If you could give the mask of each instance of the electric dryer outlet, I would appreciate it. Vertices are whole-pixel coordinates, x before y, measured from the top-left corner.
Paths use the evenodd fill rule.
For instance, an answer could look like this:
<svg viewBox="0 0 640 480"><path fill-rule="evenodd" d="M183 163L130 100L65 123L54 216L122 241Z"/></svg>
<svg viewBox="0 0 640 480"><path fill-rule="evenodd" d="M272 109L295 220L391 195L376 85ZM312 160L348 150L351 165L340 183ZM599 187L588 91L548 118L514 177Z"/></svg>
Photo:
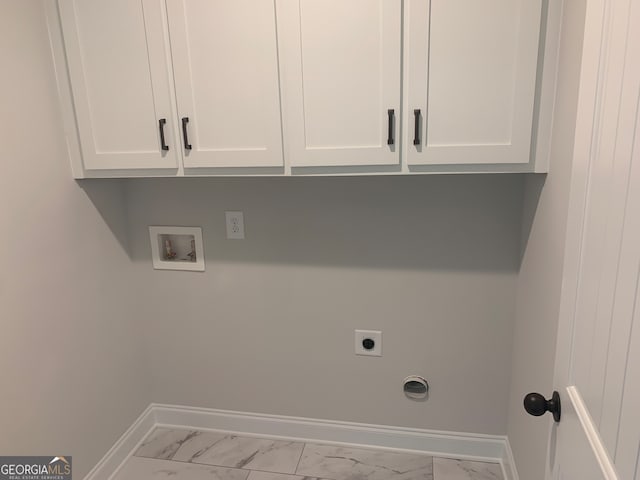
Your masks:
<svg viewBox="0 0 640 480"><path fill-rule="evenodd" d="M382 331L364 330L355 330L355 355L372 356L382 356Z"/></svg>

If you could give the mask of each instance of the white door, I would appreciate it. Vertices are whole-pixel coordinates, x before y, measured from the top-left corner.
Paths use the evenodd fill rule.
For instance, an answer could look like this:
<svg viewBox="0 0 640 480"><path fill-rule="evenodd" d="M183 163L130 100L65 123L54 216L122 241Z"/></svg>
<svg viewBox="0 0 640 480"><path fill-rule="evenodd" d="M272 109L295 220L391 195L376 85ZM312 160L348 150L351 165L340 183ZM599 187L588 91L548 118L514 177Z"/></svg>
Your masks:
<svg viewBox="0 0 640 480"><path fill-rule="evenodd" d="M164 4L162 0L58 0L83 160L85 169L92 170L177 168L180 156L174 137L174 120L171 107L169 53Z"/></svg>
<svg viewBox="0 0 640 480"><path fill-rule="evenodd" d="M562 398L562 419L551 431L547 479L607 479L640 480L640 149L640 0L593 0L587 3L586 30L578 112L571 197L554 383Z"/></svg>
<svg viewBox="0 0 640 480"><path fill-rule="evenodd" d="M496 164L529 162L541 12L541 0L407 0L405 4L405 73L406 77L404 145L409 165L442 164Z"/></svg>
<svg viewBox="0 0 640 480"><path fill-rule="evenodd" d="M280 47L283 89L283 115L285 123L285 141L292 167L392 165L399 165L399 138L401 78L401 0L278 0L278 12L281 40Z"/></svg>
<svg viewBox="0 0 640 480"><path fill-rule="evenodd" d="M274 0L167 0L167 4L180 126L184 151L184 168L205 167L270 167L283 165L275 4Z"/></svg>

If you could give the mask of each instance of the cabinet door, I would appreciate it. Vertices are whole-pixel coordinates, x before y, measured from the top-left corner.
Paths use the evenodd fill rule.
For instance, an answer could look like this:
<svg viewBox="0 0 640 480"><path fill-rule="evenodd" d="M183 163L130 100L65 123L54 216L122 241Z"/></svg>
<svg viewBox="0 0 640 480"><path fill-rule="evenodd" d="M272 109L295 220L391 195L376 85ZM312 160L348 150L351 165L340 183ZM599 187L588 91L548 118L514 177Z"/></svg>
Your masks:
<svg viewBox="0 0 640 480"><path fill-rule="evenodd" d="M59 8L84 165L87 170L177 168L180 153L174 140L170 92L170 73L163 4L162 0L59 0ZM162 136L167 147L162 149Z"/></svg>
<svg viewBox="0 0 640 480"><path fill-rule="evenodd" d="M401 0L278 0L281 38L281 68L283 79L283 94L285 129L285 141L292 166L340 166L399 165L399 133L401 76Z"/></svg>
<svg viewBox="0 0 640 480"><path fill-rule="evenodd" d="M167 0L168 12L178 108L182 131L185 167L266 167L283 165L275 8L274 0Z"/></svg>
<svg viewBox="0 0 640 480"><path fill-rule="evenodd" d="M405 112L405 144L408 164L493 164L529 162L541 10L541 0L407 0L405 13L406 35L405 61L407 74Z"/></svg>

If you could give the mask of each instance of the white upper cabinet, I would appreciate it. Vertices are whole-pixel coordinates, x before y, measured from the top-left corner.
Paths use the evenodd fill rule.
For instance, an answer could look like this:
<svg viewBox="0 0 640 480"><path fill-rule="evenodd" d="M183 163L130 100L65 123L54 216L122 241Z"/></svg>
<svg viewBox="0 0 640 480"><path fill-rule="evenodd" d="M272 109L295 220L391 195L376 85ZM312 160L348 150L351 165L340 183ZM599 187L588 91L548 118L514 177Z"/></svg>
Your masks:
<svg viewBox="0 0 640 480"><path fill-rule="evenodd" d="M275 0L167 0L167 8L178 110L185 168L206 167L271 167L283 165Z"/></svg>
<svg viewBox="0 0 640 480"><path fill-rule="evenodd" d="M405 134L405 156L409 165L467 164L529 163L540 27L541 0L405 0Z"/></svg>
<svg viewBox="0 0 640 480"><path fill-rule="evenodd" d="M180 154L174 138L174 118L171 107L171 80L164 14L164 1L157 0L59 0L59 12L64 34L64 43L84 166L86 170L139 169L177 169Z"/></svg>
<svg viewBox="0 0 640 480"><path fill-rule="evenodd" d="M75 177L237 175L301 175L355 173L502 172L542 172L547 170L549 125L552 121L560 10L549 8L544 36L545 54L538 72L542 0L58 0L48 8L53 49L66 129ZM533 121L539 122L536 149L531 148ZM539 111L533 112L537 80L540 86Z"/></svg>
<svg viewBox="0 0 640 480"><path fill-rule="evenodd" d="M277 0L279 23L280 49L286 153L292 167L336 166L399 165L399 149L401 85L401 0Z"/></svg>

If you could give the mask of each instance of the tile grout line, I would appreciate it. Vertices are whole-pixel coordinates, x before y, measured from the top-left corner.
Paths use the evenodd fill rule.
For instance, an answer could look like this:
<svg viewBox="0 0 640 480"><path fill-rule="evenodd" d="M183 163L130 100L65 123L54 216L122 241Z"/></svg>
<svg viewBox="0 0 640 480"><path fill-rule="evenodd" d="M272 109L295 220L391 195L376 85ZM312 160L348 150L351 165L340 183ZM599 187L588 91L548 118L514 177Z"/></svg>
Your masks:
<svg viewBox="0 0 640 480"><path fill-rule="evenodd" d="M306 443L303 443L303 447L299 458L295 468L293 473L297 475L301 460L307 447L308 443L304 442Z"/></svg>
<svg viewBox="0 0 640 480"><path fill-rule="evenodd" d="M432 480L436 480L435 477L435 456L431 456L432 470Z"/></svg>
<svg viewBox="0 0 640 480"><path fill-rule="evenodd" d="M216 464L200 463L182 460L169 459L163 458L143 456L134 454L132 458L138 458L150 460L160 461L164 461L173 462L184 465L191 465L203 467L214 467L224 469L250 473L254 471L260 473L264 473L280 475L291 476L305 476L303 475L298 475L295 471L292 473L277 472L273 471L265 470L242 468L233 467L222 465Z"/></svg>

